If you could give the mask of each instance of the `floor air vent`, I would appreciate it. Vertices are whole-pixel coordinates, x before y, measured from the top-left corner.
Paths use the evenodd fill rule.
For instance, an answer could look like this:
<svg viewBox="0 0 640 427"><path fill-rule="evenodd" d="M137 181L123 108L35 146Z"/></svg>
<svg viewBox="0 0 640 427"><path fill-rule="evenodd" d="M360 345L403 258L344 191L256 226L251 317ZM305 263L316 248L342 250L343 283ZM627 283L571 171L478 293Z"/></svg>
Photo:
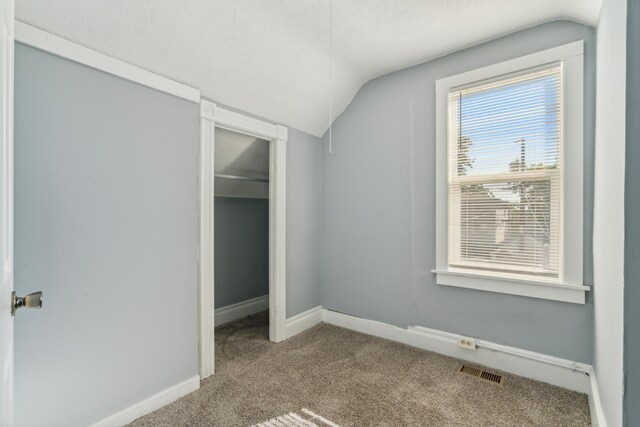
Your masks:
<svg viewBox="0 0 640 427"><path fill-rule="evenodd" d="M503 381L502 375L487 371L477 368L466 365L460 365L458 371L468 375L476 377L496 384L501 385Z"/></svg>

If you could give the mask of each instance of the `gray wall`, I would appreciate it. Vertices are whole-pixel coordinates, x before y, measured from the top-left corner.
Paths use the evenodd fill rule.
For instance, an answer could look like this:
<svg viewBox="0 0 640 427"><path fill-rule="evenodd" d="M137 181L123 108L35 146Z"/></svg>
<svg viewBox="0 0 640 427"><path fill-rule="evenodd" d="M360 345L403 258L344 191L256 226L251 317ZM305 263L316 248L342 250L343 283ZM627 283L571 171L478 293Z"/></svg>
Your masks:
<svg viewBox="0 0 640 427"><path fill-rule="evenodd" d="M287 286L287 317L291 317L321 304L321 289L322 183L322 146L320 138L289 128L287 147Z"/></svg>
<svg viewBox="0 0 640 427"><path fill-rule="evenodd" d="M595 40L592 28L569 22L554 22L523 31L410 68L387 75L367 83L333 125L333 156L327 153L327 133L324 137L323 178L323 260L322 305L329 309L400 326L419 325L487 340L582 362L591 362L593 339L593 298L588 294L586 305L581 305L436 285L434 275L430 272L435 262L435 101L435 81L441 78L577 40L585 39L585 166L584 280L587 285L592 285L591 229L592 220L594 141Z"/></svg>
<svg viewBox="0 0 640 427"><path fill-rule="evenodd" d="M269 199L262 199L215 197L214 227L215 263L215 308L223 307L268 294L269 290Z"/></svg>
<svg viewBox="0 0 640 427"><path fill-rule="evenodd" d="M626 100L625 207L625 263L624 314L625 318L624 362L625 387L623 416L625 426L640 426L640 370L633 367L640 358L640 312L638 308L640 301L640 171L637 166L640 162L640 14L640 3L636 0L629 0L627 4L627 45Z"/></svg>
<svg viewBox="0 0 640 427"><path fill-rule="evenodd" d="M19 313L15 321L15 401L17 425L49 425L84 426L101 419L176 384L197 375L197 256L198 238L197 181L199 134L198 105L118 78L17 43L15 83L15 286L19 295L40 289L45 293L43 310Z"/></svg>

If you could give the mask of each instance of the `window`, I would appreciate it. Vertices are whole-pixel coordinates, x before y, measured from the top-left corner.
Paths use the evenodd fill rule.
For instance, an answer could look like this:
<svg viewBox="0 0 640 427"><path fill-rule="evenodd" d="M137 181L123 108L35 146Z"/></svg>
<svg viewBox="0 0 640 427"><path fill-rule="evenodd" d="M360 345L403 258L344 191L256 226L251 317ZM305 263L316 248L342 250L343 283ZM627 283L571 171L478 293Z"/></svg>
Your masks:
<svg viewBox="0 0 640 427"><path fill-rule="evenodd" d="M507 271L535 275L558 277L560 213L560 176L562 168L561 149L561 64L557 64L497 80L449 90L448 138L449 174L449 234L448 257L450 266L495 271Z"/></svg>
<svg viewBox="0 0 640 427"><path fill-rule="evenodd" d="M436 275L439 284L471 288L580 303L584 303L584 293L587 289L582 283L582 41L437 81L437 217L438 226Z"/></svg>

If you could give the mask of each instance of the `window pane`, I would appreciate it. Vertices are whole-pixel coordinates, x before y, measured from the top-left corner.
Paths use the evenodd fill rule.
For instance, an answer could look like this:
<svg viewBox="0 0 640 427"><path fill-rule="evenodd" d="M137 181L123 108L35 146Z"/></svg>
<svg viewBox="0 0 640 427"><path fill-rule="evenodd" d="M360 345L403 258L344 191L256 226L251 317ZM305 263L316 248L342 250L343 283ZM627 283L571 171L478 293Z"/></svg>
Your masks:
<svg viewBox="0 0 640 427"><path fill-rule="evenodd" d="M450 107L450 116L455 118L452 139L455 138L455 155L456 171L458 175L468 175L503 173L525 170L532 167L557 167L559 160L560 122L560 65L545 70L474 87L451 92Z"/></svg>
<svg viewBox="0 0 640 427"><path fill-rule="evenodd" d="M558 243L556 238L552 238L553 230L557 229L558 218L551 209L551 199L557 196L557 190L550 179L544 180L469 185L462 185L452 191L459 204L459 247L458 256L449 260L452 265L473 265L478 268L511 271L519 271L524 267L529 271L541 274L557 274Z"/></svg>
<svg viewBox="0 0 640 427"><path fill-rule="evenodd" d="M449 183L449 264L458 267L557 276L559 268L559 259L561 143L561 65L556 65L451 91L449 95L449 150L450 154Z"/></svg>

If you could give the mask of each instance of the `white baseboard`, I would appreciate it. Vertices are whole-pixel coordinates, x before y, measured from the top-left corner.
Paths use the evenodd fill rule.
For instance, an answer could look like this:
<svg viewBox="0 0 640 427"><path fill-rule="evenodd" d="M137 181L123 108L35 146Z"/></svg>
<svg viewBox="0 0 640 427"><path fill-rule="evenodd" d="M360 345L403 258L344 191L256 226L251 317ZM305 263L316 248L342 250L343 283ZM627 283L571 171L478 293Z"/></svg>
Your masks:
<svg viewBox="0 0 640 427"><path fill-rule="evenodd" d="M196 376L166 389L148 398L102 420L95 423L90 427L118 427L123 426L172 402L200 388L200 377Z"/></svg>
<svg viewBox="0 0 640 427"><path fill-rule="evenodd" d="M269 309L269 294L237 303L216 309L215 310L215 317L214 324L217 326L237 320L252 314L258 313Z"/></svg>
<svg viewBox="0 0 640 427"><path fill-rule="evenodd" d="M287 319L286 322L286 339L293 337L301 332L322 322L323 309L320 305L311 309Z"/></svg>
<svg viewBox="0 0 640 427"><path fill-rule="evenodd" d="M329 310L323 309L322 320L327 323L360 332L395 341L408 345L471 362L517 375L587 394L591 394L590 365L575 362L526 350L510 347L481 340L477 340L477 350L469 350L458 347L457 342L458 335L450 333L422 327L416 327L402 328L380 322L365 319Z"/></svg>
<svg viewBox="0 0 640 427"><path fill-rule="evenodd" d="M607 427L607 423L604 414L600 399L596 376L595 370L592 369L590 373L591 390L589 394L589 403L592 425L594 427Z"/></svg>

